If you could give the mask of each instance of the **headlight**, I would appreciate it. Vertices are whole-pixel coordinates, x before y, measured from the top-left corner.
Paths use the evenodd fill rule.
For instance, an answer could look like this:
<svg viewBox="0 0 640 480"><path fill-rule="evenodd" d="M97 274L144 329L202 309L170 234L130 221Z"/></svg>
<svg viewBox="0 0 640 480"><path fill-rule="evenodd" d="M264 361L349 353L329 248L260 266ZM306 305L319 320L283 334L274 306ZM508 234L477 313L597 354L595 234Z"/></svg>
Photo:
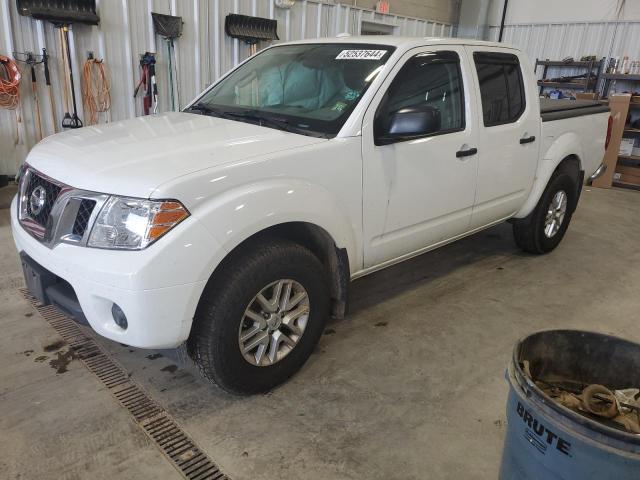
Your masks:
<svg viewBox="0 0 640 480"><path fill-rule="evenodd" d="M104 204L95 221L86 246L99 248L114 249L138 250L144 248L159 238L189 216L189 212L180 202L172 200L166 201L159 201L113 196Z"/></svg>

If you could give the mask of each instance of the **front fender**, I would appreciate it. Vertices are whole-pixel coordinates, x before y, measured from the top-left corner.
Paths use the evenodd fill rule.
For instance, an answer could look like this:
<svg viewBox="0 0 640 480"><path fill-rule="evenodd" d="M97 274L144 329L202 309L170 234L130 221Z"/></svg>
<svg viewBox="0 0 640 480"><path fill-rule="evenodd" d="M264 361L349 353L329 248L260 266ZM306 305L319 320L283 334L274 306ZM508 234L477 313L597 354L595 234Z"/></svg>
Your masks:
<svg viewBox="0 0 640 480"><path fill-rule="evenodd" d="M563 160L570 156L577 157L582 169L583 148L581 144L579 136L573 132L567 132L556 138L552 137L545 138L545 146L546 152L539 163L532 189L527 200L523 206L514 217L519 218L523 218L529 215L535 208L554 171Z"/></svg>
<svg viewBox="0 0 640 480"><path fill-rule="evenodd" d="M280 177L239 186L224 192L199 205L193 214L215 238L226 252L230 252L246 239L267 228L284 223L293 222L301 222L310 223L322 228L331 236L338 248L346 248L348 252L352 271L357 270L357 259L359 255L355 234L356 225L351 225L345 210L332 193L323 187L301 179Z"/></svg>

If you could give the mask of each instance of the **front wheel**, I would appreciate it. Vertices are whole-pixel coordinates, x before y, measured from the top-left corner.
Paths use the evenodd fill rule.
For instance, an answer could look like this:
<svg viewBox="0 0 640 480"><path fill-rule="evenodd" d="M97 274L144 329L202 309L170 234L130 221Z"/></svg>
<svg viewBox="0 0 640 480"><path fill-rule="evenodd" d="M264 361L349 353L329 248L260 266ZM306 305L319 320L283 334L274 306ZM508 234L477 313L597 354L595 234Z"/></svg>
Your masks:
<svg viewBox="0 0 640 480"><path fill-rule="evenodd" d="M513 224L514 237L517 245L526 252L537 254L543 254L552 251L560 242L565 234L571 219L577 200L577 191L575 179L566 173L556 172L551 178L534 211L527 217L515 220Z"/></svg>
<svg viewBox="0 0 640 480"><path fill-rule="evenodd" d="M189 352L204 376L230 393L249 394L268 391L294 374L308 359L323 332L326 319L329 314L329 294L325 269L316 256L304 247L286 240L274 239L264 241L249 247L226 263L207 286L197 311L189 342Z"/></svg>

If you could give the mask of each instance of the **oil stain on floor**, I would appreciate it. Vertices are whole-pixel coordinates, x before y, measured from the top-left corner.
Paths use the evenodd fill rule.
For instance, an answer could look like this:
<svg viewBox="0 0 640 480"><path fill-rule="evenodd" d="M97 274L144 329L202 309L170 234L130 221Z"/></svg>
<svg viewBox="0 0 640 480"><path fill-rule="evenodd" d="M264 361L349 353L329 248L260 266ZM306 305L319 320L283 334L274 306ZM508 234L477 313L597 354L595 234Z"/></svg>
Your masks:
<svg viewBox="0 0 640 480"><path fill-rule="evenodd" d="M68 371L68 366L72 361L78 357L75 351L70 346L65 350L61 350L68 344L63 340L59 340L43 347L44 352L52 353L56 356L49 361L49 365L55 370L58 375ZM44 355L35 358L35 362L44 362L48 357Z"/></svg>
<svg viewBox="0 0 640 480"><path fill-rule="evenodd" d="M60 340L45 346L44 349L45 352L51 352L59 350L66 344L63 340Z"/></svg>
<svg viewBox="0 0 640 480"><path fill-rule="evenodd" d="M172 365L165 366L165 367L161 369L161 371L171 373L175 373L178 369L177 365L171 364Z"/></svg>
<svg viewBox="0 0 640 480"><path fill-rule="evenodd" d="M49 361L49 365L56 370L56 374L61 374L68 371L67 367L73 360L78 358L77 353L71 348L69 348L65 351L57 351L55 354L57 357Z"/></svg>

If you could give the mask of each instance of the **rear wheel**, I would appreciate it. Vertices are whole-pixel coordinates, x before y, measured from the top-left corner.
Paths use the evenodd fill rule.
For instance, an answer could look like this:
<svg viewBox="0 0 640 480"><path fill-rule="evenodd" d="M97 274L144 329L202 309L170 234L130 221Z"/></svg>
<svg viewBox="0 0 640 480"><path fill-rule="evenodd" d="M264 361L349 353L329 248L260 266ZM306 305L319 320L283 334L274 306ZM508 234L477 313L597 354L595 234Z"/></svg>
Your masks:
<svg viewBox="0 0 640 480"><path fill-rule="evenodd" d="M250 246L222 267L206 288L197 311L189 342L189 352L204 376L230 393L247 394L267 391L286 380L302 366L311 354L321 335L329 312L329 293L326 273L322 264L314 254L302 246L286 240L272 239Z"/></svg>
<svg viewBox="0 0 640 480"><path fill-rule="evenodd" d="M560 243L566 232L577 202L577 194L576 181L570 174L557 172L551 178L534 211L527 217L515 220L513 224L514 237L517 245L525 251L536 254L542 254L550 252Z"/></svg>

